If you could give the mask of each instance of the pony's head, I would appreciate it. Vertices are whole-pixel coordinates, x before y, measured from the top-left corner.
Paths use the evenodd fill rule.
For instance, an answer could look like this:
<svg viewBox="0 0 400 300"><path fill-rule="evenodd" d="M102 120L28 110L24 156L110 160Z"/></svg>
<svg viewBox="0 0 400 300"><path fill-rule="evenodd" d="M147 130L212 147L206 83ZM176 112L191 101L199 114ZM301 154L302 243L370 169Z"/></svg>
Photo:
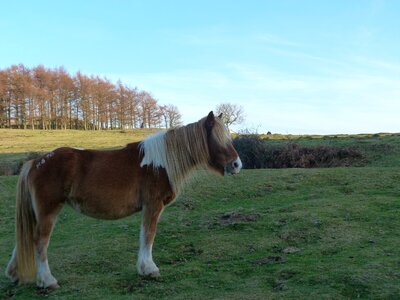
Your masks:
<svg viewBox="0 0 400 300"><path fill-rule="evenodd" d="M212 110L205 119L204 124L207 134L207 143L209 155L209 159L208 164L209 168L222 175L233 174L239 173L242 167L242 163L237 152L234 147L228 130L221 120L222 114L216 118Z"/></svg>
<svg viewBox="0 0 400 300"><path fill-rule="evenodd" d="M144 155L140 167L153 165L154 170L161 167L165 169L174 192L179 193L183 184L190 174L194 170L206 167L222 175L227 174L236 174L241 170L242 164L237 152L233 147L229 132L219 117L215 117L212 111L207 116L196 122L180 127L171 129L165 132L160 132L150 136L140 143L140 147L141 151Z"/></svg>

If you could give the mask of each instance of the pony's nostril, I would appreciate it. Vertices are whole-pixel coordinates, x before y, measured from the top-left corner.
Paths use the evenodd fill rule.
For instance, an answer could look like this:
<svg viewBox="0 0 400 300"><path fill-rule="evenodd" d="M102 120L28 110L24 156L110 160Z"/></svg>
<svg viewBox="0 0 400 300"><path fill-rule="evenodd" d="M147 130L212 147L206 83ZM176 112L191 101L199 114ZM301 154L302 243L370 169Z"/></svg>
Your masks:
<svg viewBox="0 0 400 300"><path fill-rule="evenodd" d="M238 162L235 161L233 164L234 169L235 168L238 168L239 166Z"/></svg>

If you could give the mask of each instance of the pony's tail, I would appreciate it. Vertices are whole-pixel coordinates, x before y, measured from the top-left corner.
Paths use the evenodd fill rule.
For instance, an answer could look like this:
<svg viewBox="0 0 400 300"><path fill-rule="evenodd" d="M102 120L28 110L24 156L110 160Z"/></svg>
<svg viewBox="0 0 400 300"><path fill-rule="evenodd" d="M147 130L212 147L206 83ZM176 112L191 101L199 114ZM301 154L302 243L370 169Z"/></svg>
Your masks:
<svg viewBox="0 0 400 300"><path fill-rule="evenodd" d="M30 190L29 190L28 175L32 165L33 161L28 161L23 166L21 170L17 185L16 200L16 262L18 278L20 282L29 282L34 280L36 275L35 249L34 236L36 221L35 215L32 203L32 196Z"/></svg>

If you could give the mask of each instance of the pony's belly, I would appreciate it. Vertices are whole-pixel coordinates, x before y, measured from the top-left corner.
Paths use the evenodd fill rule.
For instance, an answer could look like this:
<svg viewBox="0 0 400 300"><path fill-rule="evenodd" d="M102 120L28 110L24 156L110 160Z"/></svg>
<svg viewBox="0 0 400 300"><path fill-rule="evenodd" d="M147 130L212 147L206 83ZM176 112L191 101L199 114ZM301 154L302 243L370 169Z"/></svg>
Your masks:
<svg viewBox="0 0 400 300"><path fill-rule="evenodd" d="M67 202L74 210L85 215L95 218L102 219L110 219L108 220L119 219L131 215L136 212L141 210L141 208L136 206L133 201L118 201L114 200L106 201L104 199L98 200L90 199L74 198L70 198Z"/></svg>

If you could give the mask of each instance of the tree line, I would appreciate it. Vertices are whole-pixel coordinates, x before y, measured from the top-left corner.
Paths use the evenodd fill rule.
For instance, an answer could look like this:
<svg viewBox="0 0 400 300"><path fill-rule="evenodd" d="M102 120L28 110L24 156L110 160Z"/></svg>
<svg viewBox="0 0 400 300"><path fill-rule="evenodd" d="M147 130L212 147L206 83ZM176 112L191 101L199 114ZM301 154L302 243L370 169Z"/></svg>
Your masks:
<svg viewBox="0 0 400 300"><path fill-rule="evenodd" d="M120 81L115 84L106 78L92 75L88 76L78 72L72 77L63 67L51 69L40 65L30 69L22 64L11 66L5 69L0 69L0 128L61 129L78 129L91 130L114 129L149 128L169 128L181 125L181 115L177 107L173 105L159 105L157 101L149 92L129 87Z"/></svg>

